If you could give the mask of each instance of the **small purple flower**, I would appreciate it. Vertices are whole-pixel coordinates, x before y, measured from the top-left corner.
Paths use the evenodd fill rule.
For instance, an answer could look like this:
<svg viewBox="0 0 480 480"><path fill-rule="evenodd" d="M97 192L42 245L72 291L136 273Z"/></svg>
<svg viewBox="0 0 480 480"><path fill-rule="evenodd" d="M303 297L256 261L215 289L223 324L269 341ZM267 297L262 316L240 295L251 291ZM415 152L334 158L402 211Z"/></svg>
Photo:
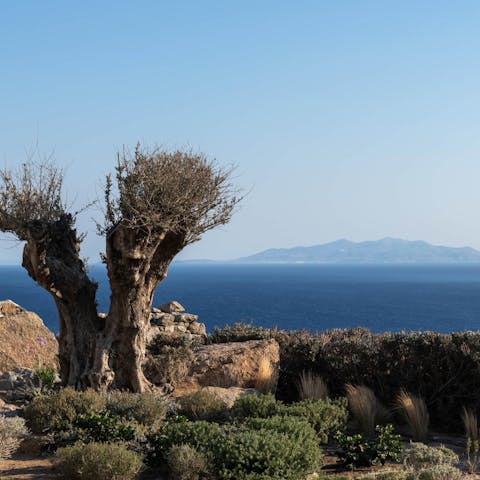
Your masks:
<svg viewBox="0 0 480 480"><path fill-rule="evenodd" d="M28 351L30 353L34 353L34 351L35 351L33 347L30 347Z"/></svg>
<svg viewBox="0 0 480 480"><path fill-rule="evenodd" d="M45 338L41 336L38 336L37 339L37 343L38 341L39 345L44 346L48 343L47 342Z"/></svg>

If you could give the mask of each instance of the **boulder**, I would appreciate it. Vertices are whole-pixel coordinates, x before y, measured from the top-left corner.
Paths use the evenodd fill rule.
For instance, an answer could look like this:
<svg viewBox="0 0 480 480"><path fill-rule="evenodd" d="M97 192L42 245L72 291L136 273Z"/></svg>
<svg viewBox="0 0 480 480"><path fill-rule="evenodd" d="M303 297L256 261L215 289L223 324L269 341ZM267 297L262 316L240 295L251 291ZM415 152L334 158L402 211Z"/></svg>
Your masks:
<svg viewBox="0 0 480 480"><path fill-rule="evenodd" d="M209 386L203 389L215 395L218 399L222 401L226 404L228 408L231 408L237 399L245 396L254 394L258 396L259 392L252 388L246 388L234 387L226 388Z"/></svg>
<svg viewBox="0 0 480 480"><path fill-rule="evenodd" d="M32 312L27 311L10 300L0 301L0 372L10 371L21 367L33 369L41 365L57 366L58 343L54 335L43 323L39 316Z"/></svg>
<svg viewBox="0 0 480 480"><path fill-rule="evenodd" d="M266 360L270 363L272 376L272 385L275 386L278 375L280 358L278 342L271 340L255 340L243 342L236 342L219 344L201 345L193 350L194 358L190 366L187 379L175 388L180 392L195 391L208 386L227 388L233 387L248 388L254 388L257 380L260 365Z"/></svg>
<svg viewBox="0 0 480 480"><path fill-rule="evenodd" d="M178 313L183 312L185 311L184 307L178 302L176 301L173 301L169 302L159 306L158 308L161 312L168 313ZM158 309L153 310L154 311Z"/></svg>

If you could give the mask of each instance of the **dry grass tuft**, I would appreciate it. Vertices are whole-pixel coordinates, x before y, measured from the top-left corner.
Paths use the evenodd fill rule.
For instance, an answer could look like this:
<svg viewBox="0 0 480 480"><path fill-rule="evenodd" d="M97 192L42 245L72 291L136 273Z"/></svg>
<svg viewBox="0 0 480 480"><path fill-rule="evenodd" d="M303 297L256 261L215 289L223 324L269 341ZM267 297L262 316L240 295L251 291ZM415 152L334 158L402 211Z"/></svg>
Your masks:
<svg viewBox="0 0 480 480"><path fill-rule="evenodd" d="M397 407L410 429L413 440L417 442L425 442L427 438L429 422L429 413L425 401L420 397L415 396L403 390L398 395L396 401Z"/></svg>
<svg viewBox="0 0 480 480"><path fill-rule="evenodd" d="M357 423L359 428L365 435L369 436L374 434L376 425L385 423L389 417L389 412L376 397L373 391L365 385L355 385L347 384L345 388L348 400L350 410Z"/></svg>
<svg viewBox="0 0 480 480"><path fill-rule="evenodd" d="M479 438L479 432L478 421L477 417L473 412L473 411L464 407L462 414L462 419L464 426L466 437L468 439L472 442L478 442Z"/></svg>
<svg viewBox="0 0 480 480"><path fill-rule="evenodd" d="M301 374L297 383L297 388L299 393L300 399L322 400L328 398L328 388L326 384L323 379L319 376L310 371L305 371L301 373Z"/></svg>
<svg viewBox="0 0 480 480"><path fill-rule="evenodd" d="M259 366L256 376L255 381L255 389L264 394L270 393L273 389L275 384L275 377L274 370L269 359L265 356L260 359Z"/></svg>

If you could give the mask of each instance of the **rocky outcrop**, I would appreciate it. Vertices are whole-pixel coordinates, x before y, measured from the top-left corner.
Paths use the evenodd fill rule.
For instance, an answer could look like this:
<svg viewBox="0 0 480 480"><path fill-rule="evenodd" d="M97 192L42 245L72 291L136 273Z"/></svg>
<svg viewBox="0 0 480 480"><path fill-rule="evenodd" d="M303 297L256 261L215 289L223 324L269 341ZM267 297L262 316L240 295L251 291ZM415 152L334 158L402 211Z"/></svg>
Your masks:
<svg viewBox="0 0 480 480"><path fill-rule="evenodd" d="M184 336L189 340L197 340L197 343L202 343L206 337L206 329L205 324L198 322L198 316L190 313L182 313L185 309L177 302L173 301L158 308L153 308L150 317L150 322L151 326L147 338L149 342L158 335L161 334L180 336Z"/></svg>
<svg viewBox="0 0 480 480"><path fill-rule="evenodd" d="M0 373L18 368L35 368L41 365L57 366L58 343L54 335L43 323L39 316L32 312L27 311L10 300L0 301Z"/></svg>
<svg viewBox="0 0 480 480"><path fill-rule="evenodd" d="M209 386L202 389L211 393L220 400L224 402L228 408L232 407L237 399L245 396L254 394L258 395L260 393L258 391L252 388L246 388L234 387L226 388Z"/></svg>
<svg viewBox="0 0 480 480"><path fill-rule="evenodd" d="M185 381L176 386L176 391L179 395L189 391L199 390L204 387L210 386L226 388L234 387L247 388L255 388L258 378L261 365L267 362L271 368L272 386L274 387L278 376L280 356L278 343L274 340L251 340L253 341L205 345L199 346L193 350L194 359L191 363L188 375Z"/></svg>

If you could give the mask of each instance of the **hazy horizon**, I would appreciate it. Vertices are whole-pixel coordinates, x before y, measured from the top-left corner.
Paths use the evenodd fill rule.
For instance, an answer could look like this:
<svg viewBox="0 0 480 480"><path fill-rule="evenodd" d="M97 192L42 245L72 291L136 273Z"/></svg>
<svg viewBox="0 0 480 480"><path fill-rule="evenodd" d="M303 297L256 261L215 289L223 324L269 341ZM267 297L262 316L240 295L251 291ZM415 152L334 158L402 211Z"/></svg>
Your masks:
<svg viewBox="0 0 480 480"><path fill-rule="evenodd" d="M3 64L0 95L0 167L20 165L35 147L43 154L53 153L59 163L67 167L66 191L76 207L102 195L101 180L113 168L116 151L124 145L132 147L137 141L170 147L185 146L202 151L222 164L237 164L235 182L249 193L230 225L210 233L180 254L180 259L234 259L267 249L322 244L345 237L353 241L393 237L452 247L480 247L480 224L477 220L480 203L480 140L478 133L480 122L480 38L478 34L480 3L473 1L382 2L368 1L277 3L248 1L237 4L210 1L167 4L156 2L85 2L76 5L53 0L49 2L14 2L3 4L0 54ZM81 252L95 264L104 241L96 235L92 217L100 218L95 207L79 216L79 230L88 233ZM21 263L21 246L3 240L0 244L0 265Z"/></svg>

